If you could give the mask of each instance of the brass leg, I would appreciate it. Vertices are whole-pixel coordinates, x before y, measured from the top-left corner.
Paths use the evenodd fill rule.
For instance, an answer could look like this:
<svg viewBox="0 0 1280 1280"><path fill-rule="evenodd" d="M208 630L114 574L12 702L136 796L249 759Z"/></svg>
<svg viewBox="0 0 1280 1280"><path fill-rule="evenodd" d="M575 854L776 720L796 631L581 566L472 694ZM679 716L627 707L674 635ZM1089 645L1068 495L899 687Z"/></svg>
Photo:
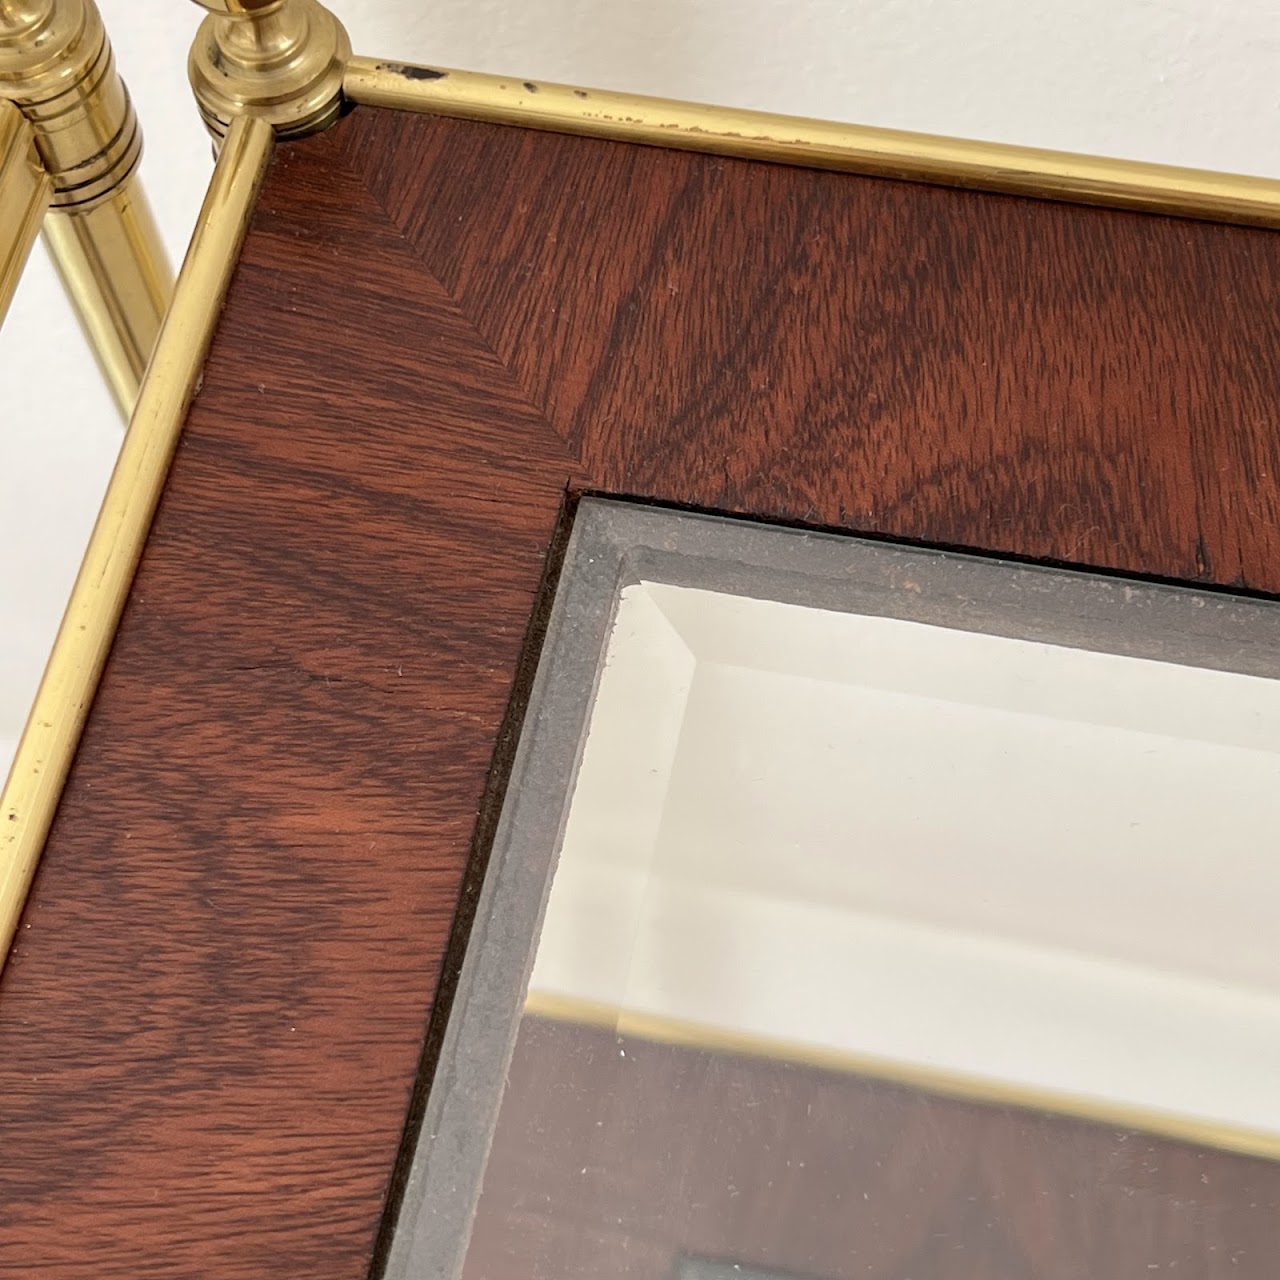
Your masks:
<svg viewBox="0 0 1280 1280"><path fill-rule="evenodd" d="M101 366L126 417L132 409L141 375L154 345L171 286L171 276L156 228L137 184L136 171L142 149L137 120L93 0L0 0L0 98L7 99L26 117L41 162L53 185L45 237Z"/></svg>
<svg viewBox="0 0 1280 1280"><path fill-rule="evenodd" d="M105 200L84 212L54 207L46 217L43 228L45 242L103 374L125 419L129 418L172 291L172 276L151 211L135 172Z"/></svg>
<svg viewBox="0 0 1280 1280"><path fill-rule="evenodd" d="M7 103L0 102L0 322L2 322L49 202L52 184L36 153L32 130L20 113Z"/></svg>

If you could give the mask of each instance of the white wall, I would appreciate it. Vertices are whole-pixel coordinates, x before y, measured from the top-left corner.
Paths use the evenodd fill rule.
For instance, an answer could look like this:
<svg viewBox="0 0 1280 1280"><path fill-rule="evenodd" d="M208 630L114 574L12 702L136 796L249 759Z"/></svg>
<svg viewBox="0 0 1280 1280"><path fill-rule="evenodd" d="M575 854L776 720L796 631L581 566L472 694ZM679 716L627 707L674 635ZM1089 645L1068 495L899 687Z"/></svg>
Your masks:
<svg viewBox="0 0 1280 1280"><path fill-rule="evenodd" d="M629 5L586 0L332 0L362 53L763 109L1137 158L1280 176L1280 9L1268 0L790 0L661 0ZM120 429L48 266L37 253L0 337L0 542L6 571L0 597L0 768L20 729L119 443ZM175 261L181 256L210 169L209 152L185 84L185 54L201 12L174 0L99 0L146 133L145 179Z"/></svg>

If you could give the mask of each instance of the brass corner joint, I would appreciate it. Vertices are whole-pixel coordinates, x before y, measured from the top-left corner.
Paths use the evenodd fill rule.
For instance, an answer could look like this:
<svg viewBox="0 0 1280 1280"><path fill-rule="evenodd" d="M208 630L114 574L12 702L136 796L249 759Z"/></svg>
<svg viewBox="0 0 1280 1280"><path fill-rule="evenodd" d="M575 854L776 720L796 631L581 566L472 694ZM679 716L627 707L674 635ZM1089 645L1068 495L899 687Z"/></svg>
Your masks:
<svg viewBox="0 0 1280 1280"><path fill-rule="evenodd" d="M219 143L236 117L251 115L270 124L279 138L296 138L323 130L337 119L343 109L343 76L352 51L347 33L334 16L315 0L196 0L210 12L199 28L188 62L189 76L199 109L209 131Z"/></svg>
<svg viewBox="0 0 1280 1280"><path fill-rule="evenodd" d="M171 275L152 216L134 176L141 156L141 137L132 103L116 68L111 47L94 0L0 0L0 95L20 111L32 132L35 150L52 186L44 229L49 248L116 399L126 413L131 408L171 290Z"/></svg>

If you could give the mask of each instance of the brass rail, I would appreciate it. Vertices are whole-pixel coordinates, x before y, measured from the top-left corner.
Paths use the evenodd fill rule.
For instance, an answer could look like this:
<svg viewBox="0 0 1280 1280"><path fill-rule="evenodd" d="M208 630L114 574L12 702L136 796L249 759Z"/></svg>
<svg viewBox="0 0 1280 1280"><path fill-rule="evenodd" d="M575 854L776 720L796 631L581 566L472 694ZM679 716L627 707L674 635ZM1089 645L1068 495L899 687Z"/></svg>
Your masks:
<svg viewBox="0 0 1280 1280"><path fill-rule="evenodd" d="M261 120L247 117L234 121L226 137L148 372L42 681L0 799L0 965L7 952L129 590L234 267L273 144L273 129Z"/></svg>
<svg viewBox="0 0 1280 1280"><path fill-rule="evenodd" d="M1280 227L1280 181L1267 179L727 108L353 56L348 63L343 88L350 102L687 150L979 190L1252 225Z"/></svg>

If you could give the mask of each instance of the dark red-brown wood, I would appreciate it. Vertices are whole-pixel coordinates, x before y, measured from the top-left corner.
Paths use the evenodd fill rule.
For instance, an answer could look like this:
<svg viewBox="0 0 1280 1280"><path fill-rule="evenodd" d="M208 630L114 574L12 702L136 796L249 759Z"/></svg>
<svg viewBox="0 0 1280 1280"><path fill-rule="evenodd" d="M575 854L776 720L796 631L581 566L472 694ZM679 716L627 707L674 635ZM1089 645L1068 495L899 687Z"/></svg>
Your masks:
<svg viewBox="0 0 1280 1280"><path fill-rule="evenodd" d="M522 637L566 490L594 489L820 525L1280 592L1280 235L1062 206L361 109L329 133L281 150L266 186L160 511L0 993L0 1273L58 1277L361 1277L367 1266ZM1271 1277L1273 1261L1246 1255L1203 1275Z"/></svg>

